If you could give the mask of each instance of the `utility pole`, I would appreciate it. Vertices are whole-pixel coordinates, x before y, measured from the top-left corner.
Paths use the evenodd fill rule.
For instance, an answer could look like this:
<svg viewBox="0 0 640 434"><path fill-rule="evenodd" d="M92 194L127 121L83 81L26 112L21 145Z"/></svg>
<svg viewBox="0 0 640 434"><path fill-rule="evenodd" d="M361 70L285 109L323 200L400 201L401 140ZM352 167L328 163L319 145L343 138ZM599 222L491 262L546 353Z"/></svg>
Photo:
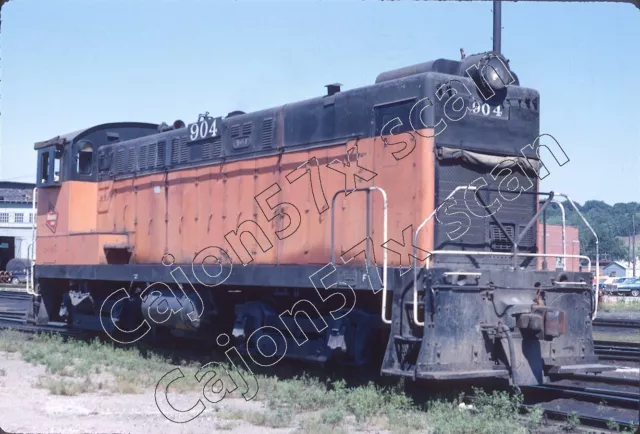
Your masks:
<svg viewBox="0 0 640 434"><path fill-rule="evenodd" d="M498 54L501 54L501 0L493 0L493 51Z"/></svg>
<svg viewBox="0 0 640 434"><path fill-rule="evenodd" d="M636 277L636 238L635 217L635 211L632 217L633 237L632 259L633 261L633 277Z"/></svg>
<svg viewBox="0 0 640 434"><path fill-rule="evenodd" d="M0 131L0 179L2 179L2 164L1 153L2 149L1 136L1 129ZM1 35L1 24L2 22L1 18L2 6L10 0L0 0L0 37Z"/></svg>
<svg viewBox="0 0 640 434"><path fill-rule="evenodd" d="M2 178L2 157L1 159L2 151L2 147L1 136L0 138L0 181ZM1 35L1 22L2 22L1 18L1 14L2 8L4 5L8 0L0 0L0 37ZM0 128L0 137L2 133L1 129Z"/></svg>

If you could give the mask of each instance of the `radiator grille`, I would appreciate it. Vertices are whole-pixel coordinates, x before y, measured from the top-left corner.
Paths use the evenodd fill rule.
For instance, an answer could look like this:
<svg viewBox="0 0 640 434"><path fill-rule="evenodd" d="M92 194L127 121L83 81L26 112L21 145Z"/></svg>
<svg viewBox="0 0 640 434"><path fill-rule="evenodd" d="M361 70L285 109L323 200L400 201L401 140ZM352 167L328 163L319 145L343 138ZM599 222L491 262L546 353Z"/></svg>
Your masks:
<svg viewBox="0 0 640 434"><path fill-rule="evenodd" d="M477 181L481 177L488 184L487 188L495 189L502 188L503 192L493 191L482 191L477 194L489 207L489 211L474 197L475 191L467 191L465 204L465 190L456 193L452 200L440 209L434 222L435 233L434 246L435 250L468 250L490 252L511 252L513 247L494 219L500 221L512 239L516 239L536 213L536 196L531 194L521 194L517 197L506 190L507 182L499 183L507 177L516 178L522 187L526 188L532 184L525 174L514 171L511 175L506 170L494 180L491 174L492 167L474 166L456 160L438 161L436 163L436 204L441 204L456 187L471 185L482 186L483 182ZM474 267L480 265L491 268L502 268L512 263L512 258L508 256L494 255L471 256L436 254L433 259L435 263L442 265L462 264ZM535 252L537 226L534 225L519 244L519 252ZM535 269L536 263L531 259L521 259L519 265Z"/></svg>

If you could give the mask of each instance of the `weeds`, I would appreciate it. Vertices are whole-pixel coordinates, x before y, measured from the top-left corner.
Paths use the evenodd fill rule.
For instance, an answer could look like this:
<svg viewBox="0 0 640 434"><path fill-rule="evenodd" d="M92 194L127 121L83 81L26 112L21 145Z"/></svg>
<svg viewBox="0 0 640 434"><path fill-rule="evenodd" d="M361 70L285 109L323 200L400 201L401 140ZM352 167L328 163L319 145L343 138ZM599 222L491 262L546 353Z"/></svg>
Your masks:
<svg viewBox="0 0 640 434"><path fill-rule="evenodd" d="M580 424L580 419L576 412L572 411L567 417L564 424L563 429L566 431L574 431L576 427Z"/></svg>
<svg viewBox="0 0 640 434"><path fill-rule="evenodd" d="M344 380L326 381L305 374L291 379L281 379L273 375L255 375L260 388L256 400L264 403L261 411L224 410L216 413L218 430L229 430L243 423L270 428L297 428L297 432L330 433L345 433L352 428L360 430L382 429L397 433L427 432L433 434L468 433L479 434L524 433L532 431L542 423L542 409L536 408L523 415L520 411L522 397L496 392L489 394L476 389L473 407L461 406L463 399L431 401L423 407L415 404L405 393L401 382L391 388L371 384L348 388ZM124 394L139 393L149 387L155 387L159 379L176 367L171 361L156 354L143 352L136 348L118 348L109 343L74 341L66 341L59 336L27 336L14 332L0 333L0 351L19 352L26 362L45 365L47 375L39 379L38 386L48 389L52 394L71 396L83 393L100 391ZM172 391L202 393L202 384L197 383L194 375L198 367L182 361L181 368L185 377L172 384Z"/></svg>
<svg viewBox="0 0 640 434"><path fill-rule="evenodd" d="M620 428L618 423L612 418L607 422L607 427L608 429L613 431L618 432Z"/></svg>
<svg viewBox="0 0 640 434"><path fill-rule="evenodd" d="M47 389L54 395L75 395L88 392L103 391L130 394L140 393L143 388L154 386L162 376L175 367L167 360L155 354L142 355L138 349L134 348L121 349L95 340L88 342L76 340L65 341L60 335L36 335L28 336L12 331L0 331L0 351L19 352L24 360L32 364L44 365L48 376L38 382L39 386ZM176 391L195 390L196 379L185 372L186 378L182 381L174 383ZM92 382L93 377L102 378Z"/></svg>
<svg viewBox="0 0 640 434"><path fill-rule="evenodd" d="M626 342L631 342L640 343L640 331L636 330L632 330L628 333L605 332L595 331L593 333L593 339L596 340Z"/></svg>
<svg viewBox="0 0 640 434"><path fill-rule="evenodd" d="M507 392L494 392L490 395L483 391L476 389L474 393L475 397L472 409L461 408L462 398L452 402L442 401L437 401L430 403L427 415L427 424L431 433L436 434L496 434L527 433L540 425L542 418L542 409L536 407L522 415L519 410L523 399L522 395L509 396Z"/></svg>
<svg viewBox="0 0 640 434"><path fill-rule="evenodd" d="M216 425L216 430L224 431L229 430L233 430L236 425L235 424L230 422L225 422L227 423L220 423Z"/></svg>
<svg viewBox="0 0 640 434"><path fill-rule="evenodd" d="M340 424L346 417L346 413L343 409L339 408L331 408L324 411L320 416L320 420L323 424L333 426Z"/></svg>
<svg viewBox="0 0 640 434"><path fill-rule="evenodd" d="M245 420L253 425L274 428L283 428L287 427L291 424L294 415L292 409L280 408L272 412L250 412L245 415L244 420Z"/></svg>
<svg viewBox="0 0 640 434"><path fill-rule="evenodd" d="M605 301L599 304L599 310L606 312L640 312L640 299L629 299L619 298L614 301L605 299Z"/></svg>
<svg viewBox="0 0 640 434"><path fill-rule="evenodd" d="M39 387L47 389L54 395L73 396L93 390L93 385L91 380L88 376L76 382L76 379L59 379L43 377L40 377L37 384Z"/></svg>

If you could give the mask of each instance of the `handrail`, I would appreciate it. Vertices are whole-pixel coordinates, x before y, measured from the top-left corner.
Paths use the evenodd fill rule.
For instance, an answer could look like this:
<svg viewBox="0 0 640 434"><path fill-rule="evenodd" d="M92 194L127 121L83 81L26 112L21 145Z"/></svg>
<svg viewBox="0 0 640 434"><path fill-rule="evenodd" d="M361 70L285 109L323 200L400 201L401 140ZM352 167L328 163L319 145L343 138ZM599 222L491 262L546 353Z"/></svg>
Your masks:
<svg viewBox="0 0 640 434"><path fill-rule="evenodd" d="M436 254L457 255L465 256L470 255L501 256L512 256L514 253L506 252L476 251L454 250L437 250L430 252L426 259L425 269L429 269L431 255L432 256ZM586 259L588 263L588 272L591 272L591 261L589 257L584 255L566 255L531 253L522 253L518 252L516 257L560 257L573 258ZM415 290L416 286L414 283L414 323L419 326L423 326L425 322L419 322L417 316L417 310L415 301L417 298L417 293ZM436 296L435 295L432 287L431 290L432 296Z"/></svg>
<svg viewBox="0 0 640 434"><path fill-rule="evenodd" d="M420 323L418 320L418 296L417 281L418 283L417 274L417 251L418 237L420 232L431 219L450 198L457 192L461 190L477 190L477 187L473 186L459 186L454 189L440 205L432 211L429 215L418 227L415 232L413 241L414 253L413 255L414 259L413 267L414 271L413 305L413 319L415 324L419 326L423 326L424 322ZM430 255L426 256L428 261Z"/></svg>
<svg viewBox="0 0 640 434"><path fill-rule="evenodd" d="M35 288L35 282L34 277L36 254L36 235L37 213L37 193L38 189L36 186L33 190L32 201L32 241L30 245L31 250L28 256L30 263L30 272L27 281L27 292L32 295L36 295Z"/></svg>
<svg viewBox="0 0 640 434"><path fill-rule="evenodd" d="M554 196L554 192L552 190L549 194L549 197L538 210L534 216L520 233L513 245L512 252L512 265L514 269L517 267L517 261L518 255L517 255L519 243L523 240L527 232L532 228L534 224L537 225L539 216L544 213L549 204L553 201ZM547 245L546 244L546 233L543 239L543 244Z"/></svg>
<svg viewBox="0 0 640 434"><path fill-rule="evenodd" d="M588 256L580 255L570 255L566 254L566 222L564 206L554 198L554 192L548 193L551 200L545 203L545 207L552 202L558 204L561 210L563 225L563 255L542 253L523 253L517 252L517 247L513 252L461 251L451 250L433 251L428 254L426 260L426 269L429 269L430 258L433 254L466 255L512 256L517 266L517 257L553 257L586 259L588 263L588 272L591 272L591 260ZM424 322L418 321L418 292L417 251L418 236L420 232L439 210L455 193L461 190L480 190L476 187L472 186L457 186L446 198L420 225L417 229L414 235L414 268L413 305L413 322L418 326L424 326ZM569 201L573 208L591 231L596 239L596 282L599 282L599 244L597 236L594 230L577 208L573 202L566 194L558 193L557 196L563 197ZM592 321L596 317L598 305L598 294L599 288L596 286L594 309L592 316ZM537 217L543 210L539 210L535 217L532 221L537 221ZM566 271L566 261L563 260L563 271Z"/></svg>
<svg viewBox="0 0 640 434"><path fill-rule="evenodd" d="M479 255L502 256L510 256L513 254L509 252L474 251L458 250L438 250L430 252L426 260L426 268L429 268L430 257L436 254L457 255ZM589 257L584 255L563 255L553 254L531 253L517 253L517 256L522 257L551 257L555 256L560 257L586 259L588 262L588 272L591 272L591 261Z"/></svg>
<svg viewBox="0 0 640 434"><path fill-rule="evenodd" d="M388 203L386 191L380 187L372 186L374 187L358 188L351 190L346 189L337 191L332 198L331 213L331 263L335 263L335 217L335 200L339 194L350 192L363 191L367 192L366 199L366 225L367 239L365 258L365 265L367 269L367 273L369 273L369 245L371 238L369 234L370 214L370 191L378 191L382 194L383 200L383 239L388 240ZM384 249L383 258L383 272L381 318L385 324L392 324L392 321L386 318L387 302L388 260L388 254L387 249ZM377 265L374 260L376 272L378 272Z"/></svg>
<svg viewBox="0 0 640 434"><path fill-rule="evenodd" d="M32 291L33 285L31 280L32 276L32 261L29 265L27 272L26 287L27 293L31 295L35 295L36 294ZM31 261L31 250L33 245L33 243L32 243L27 246L27 258Z"/></svg>
<svg viewBox="0 0 640 434"><path fill-rule="evenodd" d="M550 202L557 204L561 212L562 220L562 239L563 251L563 255L566 255L566 226L565 211L564 207L562 203L556 199L554 199ZM563 271L566 271L566 263L564 260L562 265ZM545 232L544 237L546 237L546 233Z"/></svg>
<svg viewBox="0 0 640 434"><path fill-rule="evenodd" d="M578 209L574 203L567 195L562 193L558 193L558 196L564 197L570 203L573 208L593 234L595 238L596 250L596 278L595 293L594 310L592 314L592 321L596 318L598 307L599 283L599 242L597 234L588 222L583 215Z"/></svg>

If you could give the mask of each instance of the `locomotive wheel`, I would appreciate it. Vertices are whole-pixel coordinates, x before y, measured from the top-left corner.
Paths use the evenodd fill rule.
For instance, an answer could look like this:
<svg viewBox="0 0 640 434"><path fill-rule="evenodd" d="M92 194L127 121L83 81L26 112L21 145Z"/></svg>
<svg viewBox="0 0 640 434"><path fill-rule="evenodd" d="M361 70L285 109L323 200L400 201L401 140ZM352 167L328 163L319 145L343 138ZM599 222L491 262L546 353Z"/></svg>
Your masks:
<svg viewBox="0 0 640 434"><path fill-rule="evenodd" d="M252 333L256 330L264 326L264 315L265 309L269 310L273 309L271 303L267 303L263 301L254 301L247 303L245 313L248 319L247 323L245 340Z"/></svg>

